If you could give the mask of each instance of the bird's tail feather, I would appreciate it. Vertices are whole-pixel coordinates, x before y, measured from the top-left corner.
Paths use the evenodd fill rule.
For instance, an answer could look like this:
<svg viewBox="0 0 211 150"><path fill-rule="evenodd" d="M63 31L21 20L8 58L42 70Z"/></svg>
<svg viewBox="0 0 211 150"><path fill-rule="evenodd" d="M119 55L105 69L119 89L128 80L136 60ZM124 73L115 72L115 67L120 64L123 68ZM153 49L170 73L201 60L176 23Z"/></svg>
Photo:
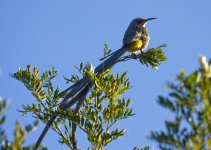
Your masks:
<svg viewBox="0 0 211 150"><path fill-rule="evenodd" d="M118 50L112 53L112 55L98 66L99 67L96 67L95 71L98 75L99 74L108 69L112 67L117 61L127 50L123 47Z"/></svg>
<svg viewBox="0 0 211 150"><path fill-rule="evenodd" d="M114 55L117 51L114 52L109 54L100 59L100 61L101 61L107 58L112 55Z"/></svg>
<svg viewBox="0 0 211 150"><path fill-rule="evenodd" d="M42 141L45 136L51 125L54 121L56 119L56 115L54 114L53 114L50 119L46 125L39 138L36 143L34 150L36 150L40 145Z"/></svg>

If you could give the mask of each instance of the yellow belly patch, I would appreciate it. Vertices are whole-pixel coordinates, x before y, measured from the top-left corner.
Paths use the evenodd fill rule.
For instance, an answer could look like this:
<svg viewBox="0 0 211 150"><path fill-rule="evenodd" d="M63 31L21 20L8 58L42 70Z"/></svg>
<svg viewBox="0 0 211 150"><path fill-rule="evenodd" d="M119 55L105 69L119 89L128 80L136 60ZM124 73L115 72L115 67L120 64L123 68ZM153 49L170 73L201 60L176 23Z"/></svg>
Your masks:
<svg viewBox="0 0 211 150"><path fill-rule="evenodd" d="M134 41L128 44L127 45L127 50L131 52L134 52L140 50L142 46L142 40L136 40L138 41Z"/></svg>

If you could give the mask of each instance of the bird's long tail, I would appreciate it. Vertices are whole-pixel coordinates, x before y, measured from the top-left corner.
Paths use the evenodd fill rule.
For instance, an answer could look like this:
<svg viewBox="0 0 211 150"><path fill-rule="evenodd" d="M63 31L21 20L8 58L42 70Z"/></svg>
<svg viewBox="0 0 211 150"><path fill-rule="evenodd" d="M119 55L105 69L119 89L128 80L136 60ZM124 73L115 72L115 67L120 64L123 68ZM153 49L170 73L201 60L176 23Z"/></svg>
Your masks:
<svg viewBox="0 0 211 150"><path fill-rule="evenodd" d="M64 99L59 106L62 110L65 110L69 108L75 104L78 100L83 101L84 101L85 97L84 98L84 99L79 98L79 97L83 97L83 94L88 94L86 93L87 92L83 93L83 89L86 89L87 86L92 86L88 77L84 76L86 77L84 77L72 86L72 90L66 95ZM103 62L98 66L97 66L95 70L96 74L100 74L104 71L112 67L118 60L127 50L123 47L113 53L108 59ZM53 114L49 121L46 125L35 145L35 150L38 148L46 134L52 124L56 118L56 116L57 115ZM82 102L77 102L80 103Z"/></svg>
<svg viewBox="0 0 211 150"><path fill-rule="evenodd" d="M95 72L99 74L108 69L112 67L116 64L117 61L118 63L118 59L128 50L123 47L121 48L118 50L117 50L111 54L111 56L103 62L97 67L96 66Z"/></svg>
<svg viewBox="0 0 211 150"><path fill-rule="evenodd" d="M118 52L116 51L114 52L109 54L100 59L100 61L104 60L110 56L115 54L116 53Z"/></svg>
<svg viewBox="0 0 211 150"><path fill-rule="evenodd" d="M88 77L86 76L84 77L72 86L73 87L71 91L68 93L60 104L60 108L65 108L66 110L67 106L72 105L72 103L76 103L76 99L73 100L72 97L76 95L77 95L78 92L82 91L82 90L85 86L89 84L90 81ZM104 71L110 68L114 65L115 65L116 61L117 63L119 59L127 50L124 48L120 48L119 50L115 51L113 55L111 56L106 60L99 65L95 68L95 72L96 74L100 74Z"/></svg>
<svg viewBox="0 0 211 150"><path fill-rule="evenodd" d="M37 148L41 145L40 144L45 136L52 123L53 123L56 118L56 116L57 115L53 114L48 122L45 127L37 141L35 145L35 146L34 150L39 149Z"/></svg>

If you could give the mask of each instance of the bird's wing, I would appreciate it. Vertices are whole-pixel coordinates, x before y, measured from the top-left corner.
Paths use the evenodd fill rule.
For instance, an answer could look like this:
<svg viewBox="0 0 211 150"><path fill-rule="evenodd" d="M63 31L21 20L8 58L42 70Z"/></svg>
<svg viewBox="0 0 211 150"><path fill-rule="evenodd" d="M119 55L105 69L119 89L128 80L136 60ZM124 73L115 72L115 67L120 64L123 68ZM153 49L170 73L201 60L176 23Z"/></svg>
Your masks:
<svg viewBox="0 0 211 150"><path fill-rule="evenodd" d="M139 39L140 37L140 32L137 32L137 30L135 28L129 27L125 33L123 40L123 45L125 45Z"/></svg>

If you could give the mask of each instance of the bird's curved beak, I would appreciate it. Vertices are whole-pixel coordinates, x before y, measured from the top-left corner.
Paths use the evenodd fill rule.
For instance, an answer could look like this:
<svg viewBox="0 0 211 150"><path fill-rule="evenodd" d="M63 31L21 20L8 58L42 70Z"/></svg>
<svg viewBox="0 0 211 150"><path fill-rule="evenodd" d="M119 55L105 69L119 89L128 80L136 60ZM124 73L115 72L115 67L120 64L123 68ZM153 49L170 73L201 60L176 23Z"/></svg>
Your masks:
<svg viewBox="0 0 211 150"><path fill-rule="evenodd" d="M156 18L149 18L144 20L146 21L146 22L150 20L158 19Z"/></svg>

